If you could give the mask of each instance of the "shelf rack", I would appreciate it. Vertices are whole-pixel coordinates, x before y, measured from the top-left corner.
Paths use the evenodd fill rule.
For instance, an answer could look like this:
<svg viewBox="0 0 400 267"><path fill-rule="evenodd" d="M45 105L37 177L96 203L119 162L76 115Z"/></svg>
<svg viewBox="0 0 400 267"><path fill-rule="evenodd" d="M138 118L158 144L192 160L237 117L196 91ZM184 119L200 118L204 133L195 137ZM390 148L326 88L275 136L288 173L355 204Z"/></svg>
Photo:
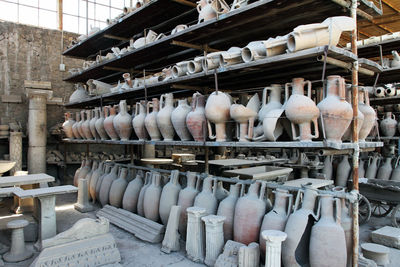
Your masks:
<svg viewBox="0 0 400 267"><path fill-rule="evenodd" d="M369 58L373 58L380 57L381 55L381 49L382 51L382 56L388 55L392 53L390 51L399 49L400 45L400 37L399 37L387 40L385 40L380 42L363 45L358 47L358 54L360 57Z"/></svg>
<svg viewBox="0 0 400 267"><path fill-rule="evenodd" d="M393 96L391 97L374 98L370 98L370 104L373 105L385 105L396 104L400 104L400 96ZM399 73L400 75L400 72Z"/></svg>

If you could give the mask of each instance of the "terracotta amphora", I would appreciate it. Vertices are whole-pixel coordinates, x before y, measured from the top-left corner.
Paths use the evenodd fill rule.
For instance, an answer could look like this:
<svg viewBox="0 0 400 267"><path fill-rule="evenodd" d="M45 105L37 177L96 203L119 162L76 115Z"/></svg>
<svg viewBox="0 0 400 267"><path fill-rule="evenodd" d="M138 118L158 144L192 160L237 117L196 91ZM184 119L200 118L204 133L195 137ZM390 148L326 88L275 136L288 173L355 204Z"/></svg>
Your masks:
<svg viewBox="0 0 400 267"><path fill-rule="evenodd" d="M195 141L202 142L206 140L206 128L205 105L205 96L197 92L193 94L192 101L192 109L187 115L186 120L186 124L189 131Z"/></svg>
<svg viewBox="0 0 400 267"><path fill-rule="evenodd" d="M359 178L364 178L365 176L365 161L361 159L360 158L359 164L359 168L358 175L359 173Z"/></svg>
<svg viewBox="0 0 400 267"><path fill-rule="evenodd" d="M234 236L234 241L236 241L247 245L253 242L257 242L259 239L259 234L262 221L264 215L266 210L266 203L264 200L265 187L267 185L263 182L260 190L260 182L256 182L251 184L246 195L239 198L237 202L235 207L234 218L234 223L233 221L234 228L233 232Z"/></svg>
<svg viewBox="0 0 400 267"><path fill-rule="evenodd" d="M185 99L181 99L183 100L178 100L178 105L173 111L171 114L171 120L174 128L177 134L182 141L187 141L191 140L191 135L186 125L186 118L188 114L191 110L191 107L187 104L187 100Z"/></svg>
<svg viewBox="0 0 400 267"><path fill-rule="evenodd" d="M267 230L275 230L284 231L285 229L287 219L291 212L293 197L287 190L277 188L274 193L275 193L275 200L273 209L264 216L260 230L259 237L259 241L261 253L261 256L264 260L265 256L266 240L261 236L262 231Z"/></svg>
<svg viewBox="0 0 400 267"><path fill-rule="evenodd" d="M95 189L96 195L96 201L97 199L100 203L100 192L102 183L104 179L111 171L113 166L110 164L104 163L104 169L103 174L99 177L97 182L96 185L96 191Z"/></svg>
<svg viewBox="0 0 400 267"><path fill-rule="evenodd" d="M336 171L336 186L346 187L347 185L347 181L349 177L351 171L351 167L348 160L348 155L344 155L341 161L338 165Z"/></svg>
<svg viewBox="0 0 400 267"><path fill-rule="evenodd" d="M94 139L94 138L91 132L90 127L90 121L92 117L91 116L91 110L88 110L84 111L86 114L86 119L82 124L82 130L87 140L91 140Z"/></svg>
<svg viewBox="0 0 400 267"><path fill-rule="evenodd" d="M250 137L254 135L253 134L254 121L257 115L257 112L240 104L232 104L230 108L230 117L236 121L239 125L238 138L240 142L244 142L248 141L246 138L246 136Z"/></svg>
<svg viewBox="0 0 400 267"><path fill-rule="evenodd" d="M142 100L141 101L136 103L135 115L133 119L132 120L132 125L136 135L139 139L140 140L146 140L148 136L145 126L145 118L147 114L146 107L146 101Z"/></svg>
<svg viewBox="0 0 400 267"><path fill-rule="evenodd" d="M88 190L88 194L90 198L90 184L93 174L98 168L98 161L94 160L93 159L92 165L90 171L89 171L84 179L86 179L88 184L87 188Z"/></svg>
<svg viewBox="0 0 400 267"><path fill-rule="evenodd" d="M143 186L143 175L144 177L143 171L139 170L137 173L136 178L131 181L127 186L123 197L122 204L122 208L131 212L135 213L137 212L137 208L138 200L141 189Z"/></svg>
<svg viewBox="0 0 400 267"><path fill-rule="evenodd" d="M214 181L214 185L216 184L216 180L214 180L211 177L206 177L203 181L202 191L197 195L194 201L194 206L206 209L206 214L209 215L214 215L216 214L218 205L218 201L215 195L216 185L213 190L212 185L213 181Z"/></svg>
<svg viewBox="0 0 400 267"><path fill-rule="evenodd" d="M359 92L359 108L361 112L362 112L364 116L364 120L361 129L359 133L359 141L365 141L365 139L371 131L376 122L376 114L374 110L369 104L369 100L368 91L365 90L367 89L363 89L363 90Z"/></svg>
<svg viewBox="0 0 400 267"><path fill-rule="evenodd" d="M157 125L160 132L163 137L164 141L172 141L174 137L175 133L173 125L171 119L171 115L174 109L174 101L172 92L167 94L165 94L161 95L160 100L160 110L157 115Z"/></svg>
<svg viewBox="0 0 400 267"><path fill-rule="evenodd" d="M71 118L71 114L68 112L64 114L65 116L65 121L62 125L63 130L65 134L68 139L74 139L74 135L73 130L72 128L76 121Z"/></svg>
<svg viewBox="0 0 400 267"><path fill-rule="evenodd" d="M317 223L312 227L310 241L310 266L327 267L337 266L338 267L346 267L347 261L347 254L345 233L340 223L341 219L341 213L340 209L341 205L339 198L334 200L332 196L327 194L320 195L320 202L321 216ZM334 204L335 202L336 212L334 218Z"/></svg>
<svg viewBox="0 0 400 267"><path fill-rule="evenodd" d="M333 156L326 156L324 160L324 166L322 170L322 173L325 174L325 179L328 180L332 180L333 170L332 162L333 158Z"/></svg>
<svg viewBox="0 0 400 267"><path fill-rule="evenodd" d="M152 182L147 188L145 193L143 202L144 214L147 219L157 222L159 221L159 208L160 198L162 190L160 183L161 181L161 177L160 173L156 172L154 172L152 176Z"/></svg>
<svg viewBox="0 0 400 267"><path fill-rule="evenodd" d="M221 181L219 181L214 183L215 191L215 196L217 199L218 203L219 203L224 199L227 197L228 197L229 193L223 186L223 182Z"/></svg>
<svg viewBox="0 0 400 267"><path fill-rule="evenodd" d="M314 209L315 203L318 193L315 189L309 188L304 189L306 190L300 189L297 195L293 213L289 217L286 223L285 232L287 235L287 239L282 244L282 259L284 267L290 267L307 266L309 263L309 241L311 232L311 228L314 223L317 216L314 213ZM300 201L300 196L304 193L303 201L300 209L297 209Z"/></svg>
<svg viewBox="0 0 400 267"><path fill-rule="evenodd" d="M128 183L126 180L128 172L128 168L121 168L120 173L118 179L114 180L110 188L109 197L109 201L110 205L111 205L118 208L122 207L122 202L126 187L127 187Z"/></svg>
<svg viewBox="0 0 400 267"><path fill-rule="evenodd" d="M73 182L74 186L75 185L78 183L79 175L80 172L83 167L84 169L85 163L86 165L86 160L84 160L86 159L82 160L81 165L75 172Z"/></svg>
<svg viewBox="0 0 400 267"><path fill-rule="evenodd" d="M181 237L185 238L186 236L187 220L187 214L186 209L193 206L195 198L199 192L198 187L200 181L197 177L196 173L192 172L187 172L186 176L187 178L187 186L182 190L179 193L177 205L182 207L181 208L181 215L180 217L178 229L181 236Z"/></svg>
<svg viewBox="0 0 400 267"><path fill-rule="evenodd" d="M76 180L74 180L74 185L77 187L80 179L85 179L87 174L91 171L91 169L92 161L87 159L84 166L79 172L79 174Z"/></svg>
<svg viewBox="0 0 400 267"><path fill-rule="evenodd" d="M210 139L215 139L220 142L225 141L227 137L226 134L226 124L230 117L230 109L232 101L230 95L219 91L214 92L208 97L205 108L205 115L207 119L209 136ZM215 130L216 134L214 136L212 130L211 123L215 124Z"/></svg>
<svg viewBox="0 0 400 267"><path fill-rule="evenodd" d="M379 157L376 153L374 156L369 158L369 164L366 173L365 178L371 179L375 179L377 174L378 167L378 163Z"/></svg>
<svg viewBox="0 0 400 267"><path fill-rule="evenodd" d="M109 204L109 195L111 186L115 179L116 180L118 177L118 171L119 167L116 165L111 169L110 173L105 176L102 181L100 190L99 195L99 200L102 206L104 206L107 204Z"/></svg>
<svg viewBox="0 0 400 267"><path fill-rule="evenodd" d="M76 118L75 122L72 127L73 134L75 139L82 139L82 137L79 132L78 130L78 126L80 122L80 113L78 112L75 113L75 118Z"/></svg>
<svg viewBox="0 0 400 267"><path fill-rule="evenodd" d="M116 115L116 111L114 107L108 106L107 105L107 110L109 113L108 115L107 113L103 123L104 128L108 136L113 140L118 140L118 136L119 137L114 127L113 122L114 119Z"/></svg>
<svg viewBox="0 0 400 267"><path fill-rule="evenodd" d="M397 127L397 121L395 120L395 116L391 113L393 112L386 112L385 117L380 123L380 127L382 135L388 137L392 137L395 135Z"/></svg>
<svg viewBox="0 0 400 267"><path fill-rule="evenodd" d="M364 114L361 112L359 107L358 106L358 110L357 119L358 121L357 130L359 134L361 130L363 125L364 119ZM342 140L351 141L352 139L352 125L351 123L345 132L342 138ZM346 98L346 99L348 103L352 103L351 86L347 89Z"/></svg>
<svg viewBox="0 0 400 267"><path fill-rule="evenodd" d="M149 187L152 181L152 174L151 172L147 172L145 175L145 180L144 184L141 189L139 193L138 201L137 206L137 214L144 217L144 205L143 205L145 193L147 188Z"/></svg>
<svg viewBox="0 0 400 267"><path fill-rule="evenodd" d="M103 161L99 163L98 167L92 174L89 185L89 194L94 203L96 200L96 186L99 179L104 173L104 161Z"/></svg>
<svg viewBox="0 0 400 267"><path fill-rule="evenodd" d="M223 216L226 218L223 225L224 239L225 243L228 240L233 240L233 227L234 217L235 207L239 196L241 185L242 184L232 184L231 186L230 184L230 189L228 197L227 197L221 201L218 207L217 214L219 216Z"/></svg>
<svg viewBox="0 0 400 267"><path fill-rule="evenodd" d="M95 123L95 127L97 132L100 136L101 140L106 140L109 138L104 128L104 113L106 113L106 107L103 107L104 112L101 111L100 108L96 108L96 117L97 119Z"/></svg>
<svg viewBox="0 0 400 267"><path fill-rule="evenodd" d="M78 83L76 84L75 85L75 89L76 89L71 95L69 99L69 102L78 102L83 100L89 97L88 93L87 92L82 83Z"/></svg>
<svg viewBox="0 0 400 267"><path fill-rule="evenodd" d="M98 116L96 116L96 110L94 109L89 111L91 115L91 118L89 122L89 127L92 135L94 139L98 140L100 139L100 135L98 133L96 129L95 124L98 118Z"/></svg>
<svg viewBox="0 0 400 267"><path fill-rule="evenodd" d="M291 122L293 140L310 141L314 138L318 138L319 134L318 129L318 125L317 121L320 113L318 108L314 102L311 98L311 81L306 81L302 78L294 78L291 83L287 83L285 86L285 97L286 101L285 106L285 113L287 117ZM307 90L307 96L304 95L304 86L306 83L308 87ZM289 98L289 86L291 86L293 90L291 95ZM299 129L299 135L297 133L295 125L298 125ZM311 123L313 124L314 134L312 134L311 129Z"/></svg>
<svg viewBox="0 0 400 267"><path fill-rule="evenodd" d="M345 99L346 88L345 85L345 80L341 77L337 75L332 75L327 77L327 94L325 98L317 105L322 115L321 128L325 130L325 136L328 142L329 141L340 143L342 142L342 137L347 129L351 123L353 114L353 110L351 105Z"/></svg>
<svg viewBox="0 0 400 267"><path fill-rule="evenodd" d="M377 174L377 179L385 180L389 180L390 176L391 178L392 169L393 171L392 164L392 157L387 157L384 162L379 168Z"/></svg>
<svg viewBox="0 0 400 267"><path fill-rule="evenodd" d="M172 170L171 172L170 179L168 183L164 185L160 198L159 214L161 219L161 222L165 225L167 225L170 212L172 206L177 205L179 194L181 190L181 186L179 183L179 171L177 170Z"/></svg>
<svg viewBox="0 0 400 267"><path fill-rule="evenodd" d="M392 172L390 180L395 181L400 181L400 166L399 164L400 156L399 156L396 161L394 168Z"/></svg>
<svg viewBox="0 0 400 267"><path fill-rule="evenodd" d="M156 141L160 140L161 136L157 123L157 116L159 109L159 101L157 98L153 98L152 101L147 102L147 114L145 118L145 126L148 133L149 134L152 141ZM150 112L150 105L152 108L152 112Z"/></svg>
<svg viewBox="0 0 400 267"><path fill-rule="evenodd" d="M80 120L78 124L77 125L77 129L79 133L82 138L82 139L86 139L86 137L83 131L82 126L82 125L84 122L85 121L84 110L81 110L80 113Z"/></svg>
<svg viewBox="0 0 400 267"><path fill-rule="evenodd" d="M198 19L198 23L199 23L215 18L217 15L217 13L212 6L207 0L202 0L197 2L197 10L199 14Z"/></svg>
<svg viewBox="0 0 400 267"><path fill-rule="evenodd" d="M119 113L115 117L113 120L113 125L119 137L122 141L126 141L129 140L132 132L132 119L131 115L127 112L127 105L126 100L121 100L119 103Z"/></svg>
<svg viewBox="0 0 400 267"><path fill-rule="evenodd" d="M264 41L252 41L245 47L243 48L241 53L242 59L244 62L248 62L260 59L265 58L267 54L266 48L264 44Z"/></svg>

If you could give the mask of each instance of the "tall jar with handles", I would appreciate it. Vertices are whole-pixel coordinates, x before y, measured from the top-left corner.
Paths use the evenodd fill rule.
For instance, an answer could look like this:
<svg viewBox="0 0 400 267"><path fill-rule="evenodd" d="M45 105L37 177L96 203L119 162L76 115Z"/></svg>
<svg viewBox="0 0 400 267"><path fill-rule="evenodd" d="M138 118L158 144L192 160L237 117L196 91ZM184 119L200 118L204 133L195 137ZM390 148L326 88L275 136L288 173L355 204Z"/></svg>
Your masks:
<svg viewBox="0 0 400 267"><path fill-rule="evenodd" d="M104 167L104 161L101 161L99 164L97 169L93 172L89 185L89 194L93 201L93 204L96 200L96 186L99 179L104 173L103 171Z"/></svg>
<svg viewBox="0 0 400 267"><path fill-rule="evenodd" d="M192 101L192 109L187 115L186 120L186 124L189 131L191 135L195 141L202 142L206 140L206 128L205 105L205 99L204 95L201 94L197 92L193 94Z"/></svg>
<svg viewBox="0 0 400 267"><path fill-rule="evenodd" d="M378 165L379 156L376 153L375 155L369 158L369 164L366 173L365 178L371 179L375 179L377 175Z"/></svg>
<svg viewBox="0 0 400 267"><path fill-rule="evenodd" d="M87 110L85 111L86 115L86 119L82 124L82 130L86 138L86 139L90 140L94 139L94 138L91 132L90 125L91 115L91 110Z"/></svg>
<svg viewBox="0 0 400 267"><path fill-rule="evenodd" d="M177 205L179 194L181 190L181 186L179 183L179 171L177 170L172 170L171 173L169 182L163 187L162 192L160 198L159 214L161 219L161 222L165 225L167 225L170 212L172 206Z"/></svg>
<svg viewBox="0 0 400 267"><path fill-rule="evenodd" d="M100 201L100 192L102 183L104 179L111 171L113 166L109 164L105 163L104 165L104 169L103 174L99 177L97 182L96 185L96 199Z"/></svg>
<svg viewBox="0 0 400 267"><path fill-rule="evenodd" d="M159 208L160 198L162 190L161 185L161 177L160 173L154 172L152 176L152 182L147 188L145 193L143 202L144 214L147 219L157 222L159 221Z"/></svg>
<svg viewBox="0 0 400 267"><path fill-rule="evenodd" d="M137 214L144 217L144 197L147 189L150 185L152 181L152 174L151 172L147 172L145 175L145 181L143 186L140 191L138 199L137 208Z"/></svg>
<svg viewBox="0 0 400 267"><path fill-rule="evenodd" d="M226 130L226 125L230 117L230 109L232 102L232 100L229 94L219 91L214 92L208 97L205 108L205 115L207 119L209 136L210 139L215 139L220 142L226 141L227 137ZM213 133L211 123L215 124L215 136Z"/></svg>
<svg viewBox="0 0 400 267"><path fill-rule="evenodd" d="M346 267L347 261L347 255L345 234L343 229L340 224L341 211L340 210L341 204L339 199L334 200L332 196L327 194L320 195L320 202L321 216L317 223L312 227L310 241L310 266L326 267L337 266ZM333 207L335 202L336 216L334 217Z"/></svg>
<svg viewBox="0 0 400 267"><path fill-rule="evenodd" d="M365 161L361 159L360 158L359 165L359 178L364 178L365 176Z"/></svg>
<svg viewBox="0 0 400 267"><path fill-rule="evenodd" d="M194 201L194 206L204 208L206 209L206 214L210 215L212 214L216 215L218 205L218 201L215 195L216 191L216 180L214 180L211 177L206 177L203 181L202 191L197 195ZM213 180L214 182L214 188L212 188L212 186Z"/></svg>
<svg viewBox="0 0 400 267"><path fill-rule="evenodd" d="M250 185L248 192L245 196L240 197L237 202L235 207L233 227L234 227L234 241L236 241L248 245L253 242L257 242L259 239L259 234L262 221L264 215L266 210L266 203L264 200L265 187L265 183L262 183L260 190L260 182L256 182Z"/></svg>
<svg viewBox="0 0 400 267"><path fill-rule="evenodd" d="M347 185L347 181L349 177L351 171L351 167L348 160L348 155L344 155L341 162L338 165L336 173L336 184L337 186L346 187Z"/></svg>
<svg viewBox="0 0 400 267"><path fill-rule="evenodd" d="M325 174L325 179L328 180L332 180L333 170L332 162L333 158L333 156L326 156L324 160L324 166L322 170L322 173Z"/></svg>
<svg viewBox="0 0 400 267"><path fill-rule="evenodd" d="M109 138L104 128L104 115L107 111L106 112L106 107L103 107L104 113L99 109L101 108L96 108L96 117L97 119L95 123L95 127L97 132L100 136L101 140L106 140Z"/></svg>
<svg viewBox="0 0 400 267"><path fill-rule="evenodd" d="M240 192L241 184L231 184L230 187L229 195L221 201L218 207L217 214L219 216L223 216L226 218L223 225L224 238L225 242L228 240L232 240L233 238L233 228L234 216L235 208Z"/></svg>
<svg viewBox="0 0 400 267"><path fill-rule="evenodd" d="M110 173L105 176L102 181L100 190L99 195L99 199L102 206L104 206L107 204L109 204L109 197L110 189L112 184L118 177L118 171L119 169L117 165L116 165L111 169Z"/></svg>
<svg viewBox="0 0 400 267"><path fill-rule="evenodd" d="M131 181L127 186L123 197L122 204L122 208L131 212L136 213L137 211L137 205L139 196L141 189L143 186L143 179L144 173L140 170L139 170L136 176L136 178Z"/></svg>
<svg viewBox="0 0 400 267"><path fill-rule="evenodd" d="M161 95L160 100L160 110L157 115L157 122L158 128L165 141L172 141L174 137L175 133L173 125L171 119L171 115L174 109L174 101L172 92L167 94L165 94Z"/></svg>
<svg viewBox="0 0 400 267"><path fill-rule="evenodd" d="M74 185L77 186L78 186L79 182L80 179L84 179L91 170L92 161L87 159L86 159L84 167L79 171L79 177L78 175L77 180L74 180Z"/></svg>
<svg viewBox="0 0 400 267"><path fill-rule="evenodd" d="M395 116L391 113L393 112L386 112L385 117L380 123L380 128L383 136L389 137L393 137L395 135L397 127L397 121L395 120Z"/></svg>
<svg viewBox="0 0 400 267"><path fill-rule="evenodd" d="M126 100L121 100L119 103L119 113L115 117L113 120L113 125L119 137L122 141L126 141L130 138L132 131L132 122L131 124L132 119L131 115L128 113Z"/></svg>
<svg viewBox="0 0 400 267"><path fill-rule="evenodd" d="M160 140L161 136L157 123L157 116L159 109L159 101L157 98L153 98L152 101L147 102L147 114L145 118L145 126L148 133L149 134L152 141L156 141ZM150 112L150 106L152 106L152 112Z"/></svg>
<svg viewBox="0 0 400 267"><path fill-rule="evenodd" d="M116 115L116 112L115 107L108 106L107 109L109 113L110 114L107 114L103 124L105 130L108 136L113 140L118 140L118 135L114 127L113 122L114 119Z"/></svg>
<svg viewBox="0 0 400 267"><path fill-rule="evenodd" d="M77 129L80 135L83 139L87 139L83 131L82 126L82 125L84 122L85 121L84 110L81 110L80 113L80 120L77 126Z"/></svg>
<svg viewBox="0 0 400 267"><path fill-rule="evenodd" d="M100 136L96 130L95 124L98 118L97 116L96 118L96 109L92 109L94 110L90 110L91 118L91 120L89 122L89 127L92 135L94 139L99 140L100 138Z"/></svg>
<svg viewBox="0 0 400 267"><path fill-rule="evenodd" d="M97 170L98 166L98 161L94 160L93 161L90 171L89 171L84 179L86 179L88 184L88 188L87 186L89 197L90 195L90 190L89 192L90 187L89 186L94 172Z"/></svg>
<svg viewBox="0 0 400 267"><path fill-rule="evenodd" d="M358 121L357 130L359 134L361 130L363 125L364 120L364 116L359 107L358 108L357 119ZM342 140L351 141L352 139L352 125L351 123L345 132L342 138ZM352 98L351 89L351 85L350 88L347 88L346 95L346 99L348 103L352 103Z"/></svg>
<svg viewBox="0 0 400 267"><path fill-rule="evenodd" d="M182 100L178 100L178 105L173 111L171 114L171 120L174 128L177 134L182 141L187 141L191 140L191 135L186 124L186 118L188 114L191 110L190 106L187 104L187 100L185 99L180 99Z"/></svg>
<svg viewBox="0 0 400 267"><path fill-rule="evenodd" d="M74 135L73 130L72 128L75 122L71 117L71 114L68 112L64 114L65 116L65 121L62 125L63 130L65 134L68 139L74 139Z"/></svg>
<svg viewBox="0 0 400 267"><path fill-rule="evenodd" d="M86 163L86 161L84 158L81 163L81 166L76 170L74 175L73 184L76 185L78 183L79 175L80 172L84 167Z"/></svg>
<svg viewBox="0 0 400 267"><path fill-rule="evenodd" d="M147 114L146 107L146 101L142 100L141 101L136 103L135 115L133 119L132 120L132 125L136 135L139 139L140 140L146 140L148 135L145 126L145 119Z"/></svg>
<svg viewBox="0 0 400 267"><path fill-rule="evenodd" d="M82 137L79 132L78 127L78 126L80 122L80 113L78 112L75 113L75 118L76 118L75 122L72 127L72 131L73 131L74 138L78 139L82 139Z"/></svg>
<svg viewBox="0 0 400 267"><path fill-rule="evenodd" d="M396 160L394 168L391 175L390 180L395 181L400 181L400 164L399 166L400 155Z"/></svg>
<svg viewBox="0 0 400 267"><path fill-rule="evenodd" d="M120 173L118 179L114 180L111 185L109 195L109 204L113 206L119 208L122 206L122 201L125 191L126 188L128 184L126 180L126 178L128 173L128 169L126 168L121 168Z"/></svg>
<svg viewBox="0 0 400 267"><path fill-rule="evenodd" d="M392 157L386 157L384 162L379 168L377 174L377 179L385 180L389 180L390 176L391 178L392 169L393 171L392 164Z"/></svg>
<svg viewBox="0 0 400 267"><path fill-rule="evenodd" d="M359 141L364 141L371 131L371 130L375 124L376 120L376 114L374 110L370 105L369 102L369 97L368 92L365 88L363 90L359 92L359 109L363 114L364 116L364 120L361 128L359 134Z"/></svg>
<svg viewBox="0 0 400 267"><path fill-rule="evenodd" d="M291 122L292 134L294 140L306 141L310 141L314 138L318 138L319 134L317 121L320 113L318 108L314 102L311 98L311 81L306 81L302 78L294 78L291 83L287 83L285 86L285 97L286 101L285 108L285 113L287 117ZM307 96L304 95L304 87L305 83L307 86ZM292 93L289 98L289 87L292 87ZM312 134L311 129L311 123L313 124L314 134ZM299 134L297 134L296 127L295 125L297 125L299 129Z"/></svg>

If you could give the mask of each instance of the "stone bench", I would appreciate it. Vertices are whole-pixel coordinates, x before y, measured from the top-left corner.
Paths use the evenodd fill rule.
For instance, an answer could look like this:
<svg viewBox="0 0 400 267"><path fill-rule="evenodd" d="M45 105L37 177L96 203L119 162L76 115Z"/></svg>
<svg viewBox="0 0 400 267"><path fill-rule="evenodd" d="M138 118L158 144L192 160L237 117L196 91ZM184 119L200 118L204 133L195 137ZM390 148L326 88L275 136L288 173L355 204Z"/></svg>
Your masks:
<svg viewBox="0 0 400 267"><path fill-rule="evenodd" d="M9 197L11 197L15 195L13 194L17 192L24 191L21 188L17 187L8 187L6 188L0 188L0 198Z"/></svg>

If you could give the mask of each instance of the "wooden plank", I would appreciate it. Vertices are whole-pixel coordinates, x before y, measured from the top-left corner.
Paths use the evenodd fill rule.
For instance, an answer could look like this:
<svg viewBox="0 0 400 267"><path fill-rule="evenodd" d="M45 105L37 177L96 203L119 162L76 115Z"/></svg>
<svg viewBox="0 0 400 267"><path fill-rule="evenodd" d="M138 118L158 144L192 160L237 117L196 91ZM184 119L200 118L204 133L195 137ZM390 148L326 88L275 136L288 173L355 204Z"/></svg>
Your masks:
<svg viewBox="0 0 400 267"><path fill-rule="evenodd" d="M2 95L1 97L1 101L4 103L22 103L22 99L21 95Z"/></svg>
<svg viewBox="0 0 400 267"><path fill-rule="evenodd" d="M25 80L24 83L24 87L27 88L44 89L51 89L51 82L47 81L39 81Z"/></svg>
<svg viewBox="0 0 400 267"><path fill-rule="evenodd" d="M27 185L41 183L50 182L54 182L55 178L51 176L44 173L39 173L41 174L31 174L19 176L5 176L0 178L0 187L7 187L14 186Z"/></svg>
<svg viewBox="0 0 400 267"><path fill-rule="evenodd" d="M15 195L22 199L29 198L41 197L46 196L61 194L73 193L78 191L78 188L74 186L70 185L65 185L61 186L51 187L46 188L42 188L26 190L19 191L15 192Z"/></svg>

